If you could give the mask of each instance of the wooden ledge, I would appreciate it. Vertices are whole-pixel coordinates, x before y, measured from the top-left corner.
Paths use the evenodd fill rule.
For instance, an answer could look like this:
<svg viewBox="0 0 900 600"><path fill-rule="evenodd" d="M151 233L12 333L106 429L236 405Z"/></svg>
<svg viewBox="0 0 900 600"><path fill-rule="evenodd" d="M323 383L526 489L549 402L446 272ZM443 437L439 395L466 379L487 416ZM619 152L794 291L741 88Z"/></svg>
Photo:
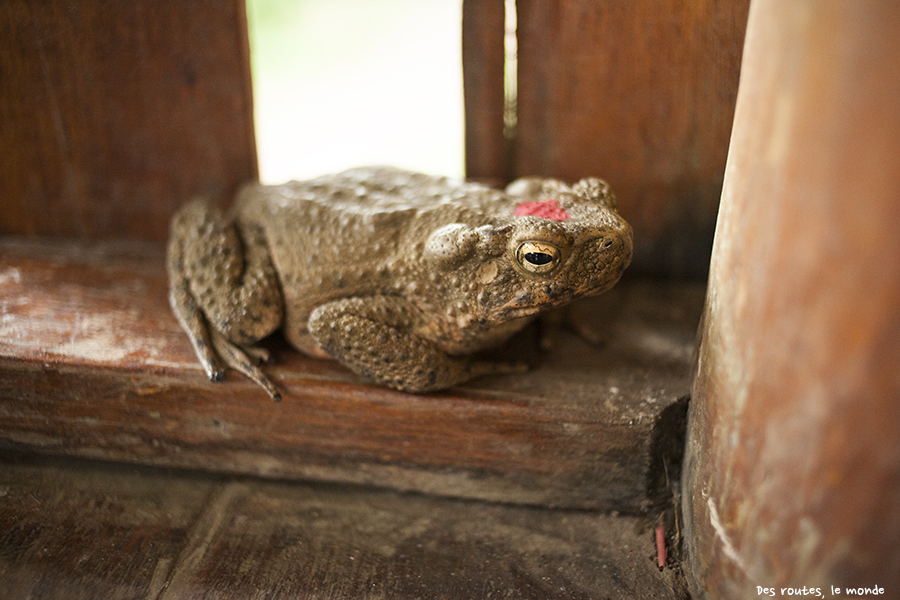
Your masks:
<svg viewBox="0 0 900 600"><path fill-rule="evenodd" d="M220 385L208 382L168 307L162 246L132 242L94 242L7 237L0 241L0 447L49 453L284 478L354 482L461 497L517 503L640 512L665 495L665 474L680 465L692 349L704 293L701 284L627 280L605 295L576 304L570 312L576 321L601 334L602 344L590 344L568 327L552 327L543 337L551 346L541 350L536 327L513 340L507 351L531 361L535 368L523 375L486 378L440 393L421 397L372 386L334 362L309 359L290 349L277 335L266 342L275 360L266 370L286 393L282 403L273 403L260 388L233 373Z"/></svg>

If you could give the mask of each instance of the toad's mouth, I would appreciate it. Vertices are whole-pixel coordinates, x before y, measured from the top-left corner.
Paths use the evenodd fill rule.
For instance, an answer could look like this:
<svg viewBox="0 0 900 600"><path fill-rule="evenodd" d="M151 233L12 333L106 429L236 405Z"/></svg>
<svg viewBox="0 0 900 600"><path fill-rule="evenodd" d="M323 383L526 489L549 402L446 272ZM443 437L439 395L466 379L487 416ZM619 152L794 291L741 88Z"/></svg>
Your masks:
<svg viewBox="0 0 900 600"><path fill-rule="evenodd" d="M522 293L505 304L498 306L494 312L499 320L505 320L533 316L552 309L569 303L580 298L598 295L612 288L618 282L620 275L596 286L579 290L560 296L555 296L545 291L537 292L530 291Z"/></svg>

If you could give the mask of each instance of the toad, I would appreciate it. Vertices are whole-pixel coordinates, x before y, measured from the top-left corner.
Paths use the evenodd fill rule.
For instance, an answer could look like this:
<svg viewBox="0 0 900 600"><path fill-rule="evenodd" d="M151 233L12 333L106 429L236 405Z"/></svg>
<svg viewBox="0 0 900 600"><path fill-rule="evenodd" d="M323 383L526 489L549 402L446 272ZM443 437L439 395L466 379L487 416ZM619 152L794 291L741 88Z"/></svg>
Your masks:
<svg viewBox="0 0 900 600"><path fill-rule="evenodd" d="M571 186L555 179L522 178L502 190L479 184L384 167L370 167L277 186L250 184L239 192L228 214L200 199L186 204L173 219L167 257L171 305L210 380L221 381L229 367L251 378L277 400L281 394L256 363L268 357L256 343L280 327L290 344L310 356L335 358L355 372L386 386L409 392L431 392L486 374L508 372L513 366L472 358L473 353L502 343L543 312L576 299L605 291L617 282L632 256L632 228L617 214L614 194L603 180L588 177Z"/></svg>

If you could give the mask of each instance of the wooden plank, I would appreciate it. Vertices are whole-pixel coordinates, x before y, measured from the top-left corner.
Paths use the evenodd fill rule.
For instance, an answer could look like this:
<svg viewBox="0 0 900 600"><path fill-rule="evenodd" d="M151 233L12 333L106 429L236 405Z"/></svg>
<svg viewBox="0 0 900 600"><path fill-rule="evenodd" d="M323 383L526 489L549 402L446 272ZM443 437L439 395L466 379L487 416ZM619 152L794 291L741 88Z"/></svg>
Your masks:
<svg viewBox="0 0 900 600"><path fill-rule="evenodd" d="M635 229L634 270L673 276L706 275L735 102L743 38L749 1L612 0L603 2L587 1L522 0L518 4L518 109L514 175L554 176L571 181L590 174L607 179L618 194L620 211Z"/></svg>
<svg viewBox="0 0 900 600"><path fill-rule="evenodd" d="M137 473L133 468L87 467L83 464L41 460L0 453L0 596L6 600L33 598L80 600L96 599L113 600L156 598L168 580L178 557L215 487L215 481L180 476L166 477L159 472Z"/></svg>
<svg viewBox="0 0 900 600"><path fill-rule="evenodd" d="M12 0L0 4L0 143L3 157L0 161L0 232L10 233L163 240L167 235L169 218L176 208L195 195L227 199L240 182L257 178L244 0L203 0L187 3L170 0L39 2Z"/></svg>
<svg viewBox="0 0 900 600"><path fill-rule="evenodd" d="M689 454L684 493L694 598L742 598L759 596L756 586L817 589L834 598L831 588L880 588L887 597L900 594L900 299L900 77L900 3L877 1L761 0L752 6L732 144L716 239L691 414Z"/></svg>
<svg viewBox="0 0 900 600"><path fill-rule="evenodd" d="M463 0L462 58L463 62L465 105L466 174L468 178L499 184L505 183L511 166L509 159L509 143L504 137L504 49L505 19L504 0Z"/></svg>
<svg viewBox="0 0 900 600"><path fill-rule="evenodd" d="M105 465L80 461L12 460L0 452L0 595L6 600L180 599L184 598L251 599L440 598L449 600L476 598L606 599L611 598L680 600L688 597L678 568L657 570L650 526L639 518L466 502L345 487L288 484L247 479L214 479L204 475Z"/></svg>
<svg viewBox="0 0 900 600"><path fill-rule="evenodd" d="M0 241L0 441L0 446L152 464L219 470L277 477L346 481L498 501L640 512L656 500L666 500L665 469L674 475L679 465L694 335L703 296L703 286L635 281L573 308L573 320L583 328L601 332L603 344L592 344L565 327L547 330L548 349L538 348L535 328L512 341L508 356L532 361L534 369L523 375L486 378L438 394L418 396L372 386L335 362L309 359L292 350L277 336L267 341L277 361L267 370L285 393L285 401L274 404L261 388L233 373L223 385L208 382L169 309L162 246L121 242L72 242L8 238Z"/></svg>

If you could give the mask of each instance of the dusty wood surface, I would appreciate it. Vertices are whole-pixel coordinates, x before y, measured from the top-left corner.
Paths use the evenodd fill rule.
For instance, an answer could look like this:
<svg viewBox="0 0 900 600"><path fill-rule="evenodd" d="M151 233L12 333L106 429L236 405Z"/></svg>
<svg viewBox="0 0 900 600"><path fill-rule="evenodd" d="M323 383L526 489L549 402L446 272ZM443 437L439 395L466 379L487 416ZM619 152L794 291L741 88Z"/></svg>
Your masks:
<svg viewBox="0 0 900 600"><path fill-rule="evenodd" d="M266 482L80 461L30 458L0 453L0 596L6 600L182 599L187 598L249 599L442 598L627 599L681 599L687 597L678 564L658 570L651 527L640 518L465 502L347 487Z"/></svg>
<svg viewBox="0 0 900 600"><path fill-rule="evenodd" d="M818 588L832 598L831 588L882 589L880 596L900 597L900 241L900 36L900 3L876 1L761 0L752 5L735 125L715 246L694 391L684 497L694 598L758 598L757 586L780 588Z"/></svg>
<svg viewBox="0 0 900 600"><path fill-rule="evenodd" d="M732 123L749 0L683 2L676 0L555 1L531 0L518 3L518 103L513 175L555 176L574 181L589 174L606 178L618 195L621 214L635 227L635 254L632 269L671 276L706 275Z"/></svg>
<svg viewBox="0 0 900 600"><path fill-rule="evenodd" d="M534 369L523 375L487 378L441 393L420 397L370 385L335 362L305 358L276 337L268 341L276 360L267 370L286 393L283 403L273 403L262 389L233 373L222 385L208 382L168 307L162 248L153 244L60 241L9 238L0 243L0 447L279 477L345 481L498 501L640 512L654 499L668 498L664 477L679 465L692 348L703 295L702 286L638 281L620 284L615 291L573 308L573 320L600 334L601 344L590 344L566 327L547 328L548 350L538 349L535 329L515 339L509 355L532 362Z"/></svg>
<svg viewBox="0 0 900 600"><path fill-rule="evenodd" d="M168 0L38 2L11 0L0 3L0 192L0 233L11 233L165 240L170 216L178 206L197 194L225 200L240 182L257 177L251 101L248 47L244 0L203 0L187 3Z"/></svg>

